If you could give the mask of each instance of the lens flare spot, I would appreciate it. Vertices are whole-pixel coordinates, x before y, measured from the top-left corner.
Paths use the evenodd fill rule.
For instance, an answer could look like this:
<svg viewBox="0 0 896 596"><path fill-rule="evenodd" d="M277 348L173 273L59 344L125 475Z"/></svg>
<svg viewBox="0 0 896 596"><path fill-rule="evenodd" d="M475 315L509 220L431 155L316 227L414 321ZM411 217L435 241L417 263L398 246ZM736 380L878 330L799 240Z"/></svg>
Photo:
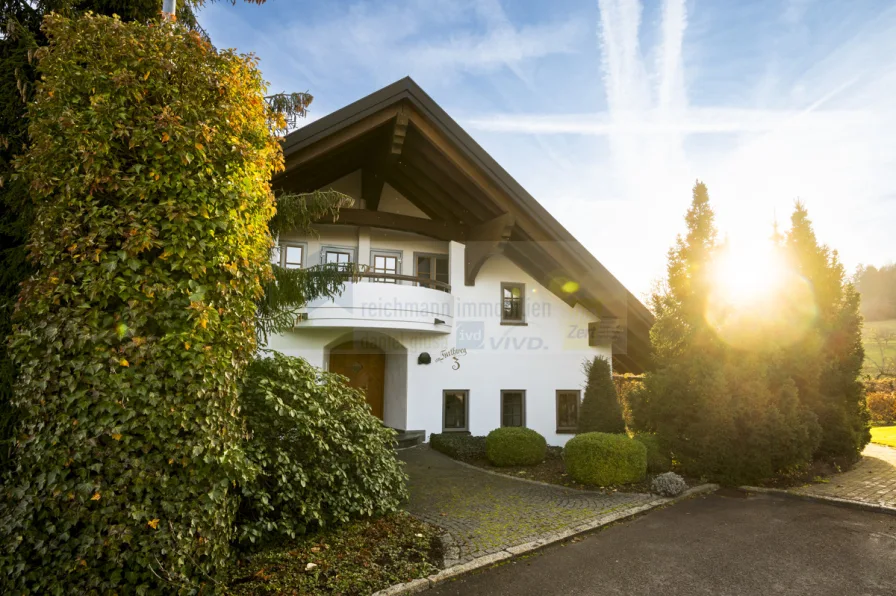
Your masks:
<svg viewBox="0 0 896 596"><path fill-rule="evenodd" d="M711 288L705 315L707 321L721 339L735 347L748 350L758 350L791 345L803 338L815 319L816 313L814 296L811 285L792 268L783 253L770 243L757 243L752 245L726 247L713 262L711 273Z"/></svg>

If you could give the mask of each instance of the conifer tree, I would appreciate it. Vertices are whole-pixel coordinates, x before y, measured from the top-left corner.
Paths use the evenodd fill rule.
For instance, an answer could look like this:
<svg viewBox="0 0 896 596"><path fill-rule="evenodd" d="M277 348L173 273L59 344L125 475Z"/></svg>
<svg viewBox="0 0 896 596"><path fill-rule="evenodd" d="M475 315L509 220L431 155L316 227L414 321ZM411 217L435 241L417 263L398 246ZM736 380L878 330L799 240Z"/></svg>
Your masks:
<svg viewBox="0 0 896 596"><path fill-rule="evenodd" d="M776 366L778 350L771 338L767 346L751 351L739 350L725 343L706 320L706 309L712 284L710 272L714 257L720 249L707 189L699 181L694 188L692 203L686 215L687 232L669 252L666 283L650 298L656 319L650 334L655 354L655 369L646 376L644 390L648 421L636 421L637 426L655 431L688 473L734 484L759 480L782 470L808 461L817 442L815 418L800 405L795 383Z"/></svg>
<svg viewBox="0 0 896 596"><path fill-rule="evenodd" d="M815 304L816 317L813 325L794 358L813 368L814 372L797 378L801 399L804 405L814 412L821 424L822 436L816 457L842 457L855 460L870 439L867 410L864 401L864 391L859 380L864 354L861 335L862 321L859 311L859 296L853 284L846 279L845 271L837 252L818 242L805 205L797 201L791 219L791 228L785 238L785 246L794 265L812 287Z"/></svg>
<svg viewBox="0 0 896 596"><path fill-rule="evenodd" d="M584 368L587 378L587 383L578 424L577 433L597 432L610 433L624 433L626 429L621 407L612 377L612 373L609 361L602 357L595 357L593 361L586 361Z"/></svg>

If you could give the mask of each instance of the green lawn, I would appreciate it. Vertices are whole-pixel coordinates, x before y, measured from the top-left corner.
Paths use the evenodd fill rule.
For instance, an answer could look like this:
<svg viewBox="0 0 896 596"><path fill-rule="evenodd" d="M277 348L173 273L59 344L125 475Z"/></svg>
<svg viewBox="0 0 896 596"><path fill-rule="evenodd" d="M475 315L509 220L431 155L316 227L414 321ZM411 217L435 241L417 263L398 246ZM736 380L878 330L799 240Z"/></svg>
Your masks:
<svg viewBox="0 0 896 596"><path fill-rule="evenodd" d="M886 427L876 427L871 429L872 438L872 442L881 444L896 448L896 426L890 426Z"/></svg>
<svg viewBox="0 0 896 596"><path fill-rule="evenodd" d="M896 341L890 341L888 346L881 353L881 347L872 339L875 331L882 333L890 332L896 334L896 319L890 319L892 320L864 322L863 342L866 355L863 369L863 373L873 377L879 376L879 368L874 363L879 363L884 359L889 359L896 360Z"/></svg>

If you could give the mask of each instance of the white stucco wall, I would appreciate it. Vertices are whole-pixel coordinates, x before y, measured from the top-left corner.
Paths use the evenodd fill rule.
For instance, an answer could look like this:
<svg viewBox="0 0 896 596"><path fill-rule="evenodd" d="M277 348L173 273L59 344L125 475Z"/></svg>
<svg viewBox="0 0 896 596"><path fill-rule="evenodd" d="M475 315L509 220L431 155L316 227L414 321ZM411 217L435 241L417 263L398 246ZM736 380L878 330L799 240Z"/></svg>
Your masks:
<svg viewBox="0 0 896 596"><path fill-rule="evenodd" d="M414 253L449 254L454 318L449 332L399 330L381 321L364 328L362 319L355 328L351 322L333 323L339 328L314 327L311 321L295 331L271 338L268 346L286 354L303 357L315 366L328 367L329 347L350 339L372 341L386 351L384 423L395 428L442 433L443 389L469 389L468 431L481 436L500 426L501 390L526 390L526 426L544 435L550 444L562 445L573 435L556 433L556 390L584 390L583 361L598 355L610 358L610 346L588 347L588 323L598 319L580 306L570 307L504 256L494 256L485 262L473 286L464 285L464 245L435 240L412 233L337 225L318 225L319 238L299 238L285 234L283 241L300 241L306 245L306 265L319 264L321 246L356 247L356 261L367 264L371 249L400 250L403 275L414 275ZM501 325L501 282L526 284L526 326ZM381 197L380 210L419 217L426 216L387 184ZM355 172L330 186L360 199L360 173ZM420 291L421 307L431 301L430 289L409 287L402 290ZM432 364L418 365L418 355L429 352Z"/></svg>

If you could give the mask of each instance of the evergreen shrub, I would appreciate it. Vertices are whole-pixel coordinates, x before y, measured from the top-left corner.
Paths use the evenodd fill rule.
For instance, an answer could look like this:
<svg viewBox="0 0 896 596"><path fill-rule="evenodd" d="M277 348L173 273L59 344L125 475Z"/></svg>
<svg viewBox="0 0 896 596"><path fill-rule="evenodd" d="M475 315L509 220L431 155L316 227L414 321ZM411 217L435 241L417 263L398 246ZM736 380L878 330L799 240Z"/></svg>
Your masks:
<svg viewBox="0 0 896 596"><path fill-rule="evenodd" d="M647 450L647 469L650 474L659 474L671 471L672 467L672 458L670 452L666 449L664 449L659 439L656 435L647 433L638 433L633 438L637 441L643 444Z"/></svg>
<svg viewBox="0 0 896 596"><path fill-rule="evenodd" d="M563 457L567 473L577 482L598 486L607 486L637 482L643 480L647 471L647 449L643 443L633 440L624 434L610 433L584 433L576 436L565 444Z"/></svg>
<svg viewBox="0 0 896 596"><path fill-rule="evenodd" d="M613 379L609 360L602 357L595 357L593 361L586 361L584 366L587 382L578 423L577 433L597 432L616 433L624 433L626 429L622 410Z"/></svg>
<svg viewBox="0 0 896 596"><path fill-rule="evenodd" d="M486 437L482 436L473 436L461 433L434 433L430 435L430 447L451 457L460 460L472 460L486 458Z"/></svg>
<svg viewBox="0 0 896 596"><path fill-rule="evenodd" d="M544 437L532 429L517 427L503 427L491 431L486 438L486 454L490 463L498 467L535 465L544 461L547 449L546 441Z"/></svg>
<svg viewBox="0 0 896 596"><path fill-rule="evenodd" d="M241 410L251 436L244 451L260 472L253 480L243 483L240 488L242 499L237 520L239 540L245 544L298 535L320 527L356 518L396 512L407 497L406 478L393 448L395 432L372 415L362 393L347 385L344 377L315 368L303 359L272 353L270 357L255 359L245 376L240 397Z"/></svg>

